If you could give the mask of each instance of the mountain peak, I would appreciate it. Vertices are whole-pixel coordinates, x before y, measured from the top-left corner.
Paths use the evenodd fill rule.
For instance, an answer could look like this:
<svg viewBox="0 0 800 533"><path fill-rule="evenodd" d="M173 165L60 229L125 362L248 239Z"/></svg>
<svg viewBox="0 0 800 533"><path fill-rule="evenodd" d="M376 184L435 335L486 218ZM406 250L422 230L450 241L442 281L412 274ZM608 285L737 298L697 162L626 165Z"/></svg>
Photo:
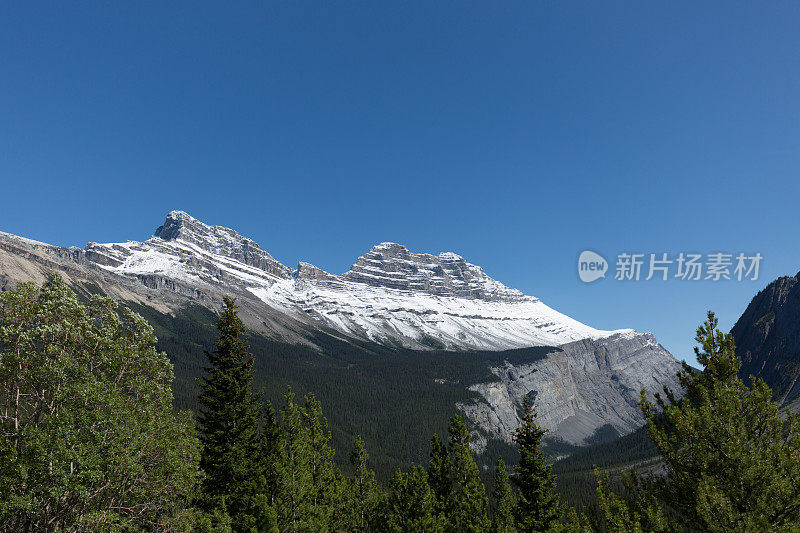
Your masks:
<svg viewBox="0 0 800 533"><path fill-rule="evenodd" d="M175 210L168 213L164 224L158 227L153 236L166 240L174 240L179 239L184 231L184 226L189 225L198 224L203 226L207 226L183 211Z"/></svg>
<svg viewBox="0 0 800 533"><path fill-rule="evenodd" d="M439 260L452 262L461 261L465 262L462 256L452 252L440 252L437 257L430 254L417 254L411 253L405 245L392 242L382 242L372 247L369 253L376 253L385 254L389 256L393 256L412 257L416 258L421 257L427 258L438 257Z"/></svg>
<svg viewBox="0 0 800 533"><path fill-rule="evenodd" d="M412 291L419 291L441 296L450 296L497 301L519 301L527 298L521 292L509 288L486 275L481 267L468 263L460 255L450 252L444 252L437 255L412 253L405 245L391 242L383 242L372 247L369 252L360 257L347 273L343 275L345 279L378 287L384 287Z"/></svg>
<svg viewBox="0 0 800 533"><path fill-rule="evenodd" d="M191 244L209 253L225 256L276 275L280 277L288 277L292 270L276 260L253 240L243 236L234 230L226 227L209 225L200 221L183 211L177 210L168 213L164 224L158 227L153 237L165 241L178 241Z"/></svg>

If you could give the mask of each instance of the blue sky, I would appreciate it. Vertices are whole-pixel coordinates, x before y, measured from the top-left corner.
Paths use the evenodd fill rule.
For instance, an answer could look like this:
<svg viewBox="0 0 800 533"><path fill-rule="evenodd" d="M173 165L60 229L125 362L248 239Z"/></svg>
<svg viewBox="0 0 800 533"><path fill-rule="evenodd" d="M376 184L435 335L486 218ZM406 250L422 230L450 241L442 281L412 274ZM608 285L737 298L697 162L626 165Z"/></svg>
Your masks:
<svg viewBox="0 0 800 533"><path fill-rule="evenodd" d="M548 305L596 327L650 330L678 357L691 359L694 330L710 307L729 328L756 292L778 276L800 271L797 206L800 190L800 6L793 2L327 2L179 3L161 2L45 3L12 1L0 3L0 177L5 200L0 216L0 230L62 245L147 239L171 209L182 209L205 221L239 229L289 266L302 259L339 274L376 242L397 241L416 251L456 251L506 284L542 298ZM758 282L580 282L575 269L579 252L594 249L612 260L618 252L759 252L765 257Z"/></svg>

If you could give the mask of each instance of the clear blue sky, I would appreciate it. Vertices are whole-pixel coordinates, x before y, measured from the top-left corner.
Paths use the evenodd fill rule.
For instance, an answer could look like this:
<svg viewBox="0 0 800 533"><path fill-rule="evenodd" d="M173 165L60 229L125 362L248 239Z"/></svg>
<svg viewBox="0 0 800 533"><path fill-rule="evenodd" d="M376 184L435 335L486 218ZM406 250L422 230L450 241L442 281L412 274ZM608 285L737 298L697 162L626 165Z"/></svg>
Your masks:
<svg viewBox="0 0 800 533"><path fill-rule="evenodd" d="M679 358L690 357L694 329L710 307L728 328L755 294L772 278L800 271L797 215L800 183L800 8L796 2L303 2L212 3L208 2L8 2L0 3L0 177L4 199L0 229L59 245L147 239L169 210L182 209L207 222L238 228L289 266L303 259L335 273L346 271L355 258L379 241L403 242L416 251L454 251L483 266L489 274L594 327L650 330ZM754 282L579 282L575 265L578 253L587 247L612 257L619 252L762 252L762 279Z"/></svg>

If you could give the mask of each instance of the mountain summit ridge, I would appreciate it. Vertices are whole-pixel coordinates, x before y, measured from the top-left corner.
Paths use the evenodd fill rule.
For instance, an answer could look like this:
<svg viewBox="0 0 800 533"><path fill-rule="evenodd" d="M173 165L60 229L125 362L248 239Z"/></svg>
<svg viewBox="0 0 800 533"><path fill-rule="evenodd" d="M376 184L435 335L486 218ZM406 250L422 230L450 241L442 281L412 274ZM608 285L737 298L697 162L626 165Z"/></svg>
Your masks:
<svg viewBox="0 0 800 533"><path fill-rule="evenodd" d="M487 275L480 266L469 263L460 255L447 251L436 254L411 252L406 245L387 241L376 244L367 252L358 258L348 271L340 275L342 279L378 287L427 292L431 294L490 300L503 300L516 301L533 298L506 286ZM207 224L193 217L184 211L176 210L168 213L165 222L155 230L153 238L165 241L181 241L195 245L208 252L228 257L282 277L297 276L303 268L320 271L330 276L337 276L309 263L300 260L296 269L292 269L278 261L255 241L228 227Z"/></svg>
<svg viewBox="0 0 800 533"><path fill-rule="evenodd" d="M498 350L544 345L556 345L585 338L598 338L630 330L608 331L596 330L546 306L537 298L508 287L487 275L480 266L473 265L454 252L442 252L437 255L412 253L405 245L389 242L377 244L356 260L352 267L342 275L331 274L309 263L300 262L295 270L283 265L254 241L229 228L205 224L183 211L171 211L148 241L86 245L86 256L102 268L124 276L135 276L153 283L153 275L166 280L162 283L188 285L187 291L203 288L255 296L269 306L304 321L323 324L348 335L380 343L418 349L481 349Z"/></svg>

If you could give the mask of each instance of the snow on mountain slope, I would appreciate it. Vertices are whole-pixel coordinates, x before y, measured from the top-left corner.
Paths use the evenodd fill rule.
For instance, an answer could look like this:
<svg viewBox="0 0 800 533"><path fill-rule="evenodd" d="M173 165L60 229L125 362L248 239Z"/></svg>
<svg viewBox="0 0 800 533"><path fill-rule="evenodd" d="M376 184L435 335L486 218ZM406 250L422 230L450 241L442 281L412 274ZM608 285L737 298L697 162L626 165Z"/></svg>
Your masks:
<svg viewBox="0 0 800 533"><path fill-rule="evenodd" d="M227 228L206 225L183 212L173 211L151 239L143 243L89 244L86 249L88 258L111 272L131 276L153 274L197 285L227 285L245 290L272 307L306 321L312 320L351 336L386 344L413 348L478 349L498 350L543 345L558 345L586 338L596 339L615 334L634 334L631 330L603 331L592 328L554 310L535 298L509 288L485 274L482 269L449 252L436 255L410 253L406 247L393 243L380 243L359 259L347 273L337 276L302 262L295 271L283 265L252 241Z"/></svg>

